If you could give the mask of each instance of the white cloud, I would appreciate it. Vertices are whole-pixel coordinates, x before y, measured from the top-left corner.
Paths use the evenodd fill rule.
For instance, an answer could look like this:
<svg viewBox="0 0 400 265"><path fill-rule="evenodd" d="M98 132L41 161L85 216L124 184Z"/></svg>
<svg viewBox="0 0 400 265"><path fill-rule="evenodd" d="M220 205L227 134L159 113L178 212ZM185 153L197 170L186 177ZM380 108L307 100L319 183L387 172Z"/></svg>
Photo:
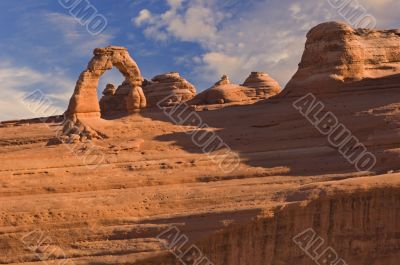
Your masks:
<svg viewBox="0 0 400 265"><path fill-rule="evenodd" d="M371 8L382 8L390 6L388 5L393 5L397 2L399 1L395 0L359 0L357 1L361 4L364 4Z"/></svg>
<svg viewBox="0 0 400 265"><path fill-rule="evenodd" d="M170 8L162 14L152 14L152 18L140 24L147 36L159 40L177 39L179 41L190 41L198 43L202 46L205 52L199 56L190 58L199 82L205 81L211 84L223 73L230 74L232 80L240 84L251 71L265 71L270 73L283 87L296 71L304 48L306 32L319 23L332 20L343 20L336 9L329 5L327 1L301 0L246 1L252 7L247 10L240 10L233 15L228 5L223 5L217 0L195 0L183 2L166 0ZM360 4L364 4L370 13L377 17L378 23L381 27L388 27L398 16L391 11L390 5L399 5L400 1L394 0L359 0ZM245 2L238 2L241 6ZM386 11L386 16L381 13Z"/></svg>
<svg viewBox="0 0 400 265"><path fill-rule="evenodd" d="M7 120L22 119L38 117L43 117L57 114L61 114L66 110L70 98L73 93L76 81L69 78L61 71L57 69L49 72L40 72L28 67L21 67L13 65L9 62L4 62L0 64L0 79L2 82L2 96L0 99L0 121ZM102 91L108 83L114 84L116 87L122 83L124 79L123 75L114 67L112 70L108 71L100 78L98 94L101 95ZM24 99L39 98L38 102Z"/></svg>
<svg viewBox="0 0 400 265"><path fill-rule="evenodd" d="M370 14L376 19L377 23L377 28L387 29L388 28L399 28L398 12L400 9L400 1L396 0L357 0L358 5L359 4L366 8L368 14Z"/></svg>
<svg viewBox="0 0 400 265"><path fill-rule="evenodd" d="M215 77L216 73L218 77L228 73L235 75L240 74L237 71L237 65L243 65L243 61L240 57L230 56L223 53L215 52L211 52L203 55L202 61L205 66L202 72L207 75L210 74ZM206 72L209 71L209 73Z"/></svg>
<svg viewBox="0 0 400 265"><path fill-rule="evenodd" d="M139 14L134 20L134 21L137 26L140 26L146 23L149 23L152 19L152 15L149 10L145 9L142 9Z"/></svg>
<svg viewBox="0 0 400 265"><path fill-rule="evenodd" d="M299 3L295 3L291 5L290 4L289 11L291 12L292 16L297 16L301 11L301 7Z"/></svg>
<svg viewBox="0 0 400 265"><path fill-rule="evenodd" d="M143 11L136 17L136 21L141 21L135 25L144 27L144 31L147 37L159 40L165 40L173 38L183 41L190 41L199 43L206 51L200 56L201 62L197 56L193 63L200 76L199 79L204 79L211 84L223 74L231 75L232 80L239 83L243 81L251 71L265 71L270 73L277 79L284 84L296 68L304 42L305 32L299 31L299 27L303 27L308 22L301 13L302 9L299 3L289 5L285 8L277 7L275 11L265 3L256 5L253 10L243 12L241 16L236 17L227 10L219 10L217 0L200 1L194 0L187 3L184 9L180 0L173 5L170 3L170 9L161 14L152 14L152 18L143 20ZM283 16L288 14L289 9L294 17L288 17L283 20Z"/></svg>
<svg viewBox="0 0 400 265"><path fill-rule="evenodd" d="M189 7L184 15L179 15L170 18L168 22L167 31L175 36L180 39L187 41L196 41L205 42L215 40L217 32L216 21L217 20L214 16L213 11L209 9L199 5L195 6Z"/></svg>
<svg viewBox="0 0 400 265"><path fill-rule="evenodd" d="M92 35L87 31L85 27L80 24L77 19L72 16L64 14L58 13L44 13L43 16L46 21L52 25L53 30L55 29L62 33L66 45L67 45L73 50L75 55L84 55L91 54L94 48L107 46L111 44L111 40L115 37L111 34L104 33L97 35Z"/></svg>
<svg viewBox="0 0 400 265"><path fill-rule="evenodd" d="M183 1L184 0L167 0L168 4L172 7L170 8L176 9L180 7L182 5Z"/></svg>
<svg viewBox="0 0 400 265"><path fill-rule="evenodd" d="M39 11L33 17L30 13L22 14L16 21L18 29L0 44L2 52L0 66L0 79L2 83L2 96L0 100L0 120L42 116L47 113L33 113L21 102L21 97L38 89L42 91L51 102L60 114L67 108L68 102L73 92L81 67L85 67L87 58L90 57L94 48L110 45L115 36L110 26L101 34L93 36L73 17L67 14ZM83 64L77 69L67 69L82 59Z"/></svg>
<svg viewBox="0 0 400 265"><path fill-rule="evenodd" d="M145 26L144 33L145 31L146 36L158 40L165 40L169 37L174 37L184 41L192 41L204 43L214 40L218 30L216 26L223 17L222 13L216 12L208 7L206 1L195 0L190 2L188 7L180 13L183 1L181 0L166 0L170 8L165 12L161 14L155 15L152 14L146 9L141 10L138 16L132 20L136 26Z"/></svg>
<svg viewBox="0 0 400 265"><path fill-rule="evenodd" d="M168 38L168 34L164 32L159 31L158 27L154 26L147 26L149 27L145 28L144 32L146 36L151 38L155 40L162 41L166 41Z"/></svg>
<svg viewBox="0 0 400 265"><path fill-rule="evenodd" d="M47 73L42 73L28 67L21 67L15 66L7 62L0 63L0 78L2 81L2 96L0 99L0 120L19 119L26 118L39 117L50 113L51 114L57 113L62 114L65 109L59 106L60 104L66 106L69 98L72 93L74 86L74 82L56 71ZM32 108L22 99L34 91L41 91L40 93L49 100L49 108L45 112L43 108ZM53 88L53 91L49 90Z"/></svg>
<svg viewBox="0 0 400 265"><path fill-rule="evenodd" d="M12 120L17 119L30 118L37 117L34 115L27 109L23 103L22 99L24 95L23 92L6 89L2 90L2 96L0 99L0 121Z"/></svg>

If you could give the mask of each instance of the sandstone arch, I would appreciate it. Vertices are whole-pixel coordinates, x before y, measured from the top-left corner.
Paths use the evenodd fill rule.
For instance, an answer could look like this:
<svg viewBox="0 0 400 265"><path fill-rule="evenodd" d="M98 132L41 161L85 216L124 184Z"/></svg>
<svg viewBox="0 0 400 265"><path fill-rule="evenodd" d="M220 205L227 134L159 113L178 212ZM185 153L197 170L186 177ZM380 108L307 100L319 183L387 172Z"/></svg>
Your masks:
<svg viewBox="0 0 400 265"><path fill-rule="evenodd" d="M86 70L81 73L76 85L73 96L70 100L68 108L65 114L64 133L68 135L75 134L82 136L87 136L101 138L101 132L94 130L88 123L88 117L92 122L93 119L100 119L101 115L99 100L97 94L99 79L106 71L116 67L121 73L125 79L119 88L119 95L121 99L120 108L123 112L132 113L142 108L146 108L146 99L141 86L144 79L141 74L138 66L129 54L127 49L123 47L111 46L104 48L96 48L94 51L94 56L89 63Z"/></svg>
<svg viewBox="0 0 400 265"><path fill-rule="evenodd" d="M127 49L123 47L111 46L104 48L96 48L94 51L94 56L89 63L86 70L82 72L76 84L75 90L68 107L67 113L67 117L71 119L75 119L91 117L100 118L100 109L99 100L97 94L99 79L106 71L116 67L121 73L125 79L122 85L125 99L122 103L126 112L131 113L139 109L146 107L146 100L141 87L143 80L138 66L129 54Z"/></svg>

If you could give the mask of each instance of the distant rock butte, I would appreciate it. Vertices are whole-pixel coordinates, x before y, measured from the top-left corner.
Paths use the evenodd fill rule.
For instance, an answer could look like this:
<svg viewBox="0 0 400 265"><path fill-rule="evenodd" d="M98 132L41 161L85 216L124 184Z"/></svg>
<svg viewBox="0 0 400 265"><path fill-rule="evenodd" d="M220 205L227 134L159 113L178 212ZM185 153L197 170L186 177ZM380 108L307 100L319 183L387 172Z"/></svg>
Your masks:
<svg viewBox="0 0 400 265"><path fill-rule="evenodd" d="M277 81L270 77L267 73L261 72L252 72L242 85L242 86L247 88L246 93L249 97L257 99L265 99L271 97L280 93L281 92L281 88Z"/></svg>
<svg viewBox="0 0 400 265"><path fill-rule="evenodd" d="M146 81L143 85L143 90L146 97L148 106L153 107L157 105L157 103L169 96L172 95L167 102L163 103L164 106L172 106L191 99L196 95L196 88L192 84L182 77L176 71L156 76L150 81Z"/></svg>
<svg viewBox="0 0 400 265"><path fill-rule="evenodd" d="M194 105L216 104L220 104L238 102L247 101L250 99L245 92L247 88L234 84L230 83L229 78L225 75L217 82L216 82L214 86L204 91L197 95L193 99L189 101L189 104Z"/></svg>
<svg viewBox="0 0 400 265"><path fill-rule="evenodd" d="M304 52L298 70L280 95L285 96L296 96L305 94L309 92L317 94L326 94L342 92L346 87L351 86L353 90L356 89L358 82L363 81L359 87L367 87L369 82L379 78L386 77L400 73L400 30L356 30L344 23L332 22L327 22L314 27L307 35L307 39Z"/></svg>
<svg viewBox="0 0 400 265"><path fill-rule="evenodd" d="M281 89L278 83L267 74L262 72L252 72L248 78L245 81L243 85L232 84L227 75L223 75L219 81L214 84L214 86L197 95L194 99L189 102L193 105L214 104L219 104L250 101L266 99L279 93Z"/></svg>
<svg viewBox="0 0 400 265"><path fill-rule="evenodd" d="M227 85L231 84L231 83L228 76L227 75L223 75L219 81L214 84L214 86L218 86Z"/></svg>

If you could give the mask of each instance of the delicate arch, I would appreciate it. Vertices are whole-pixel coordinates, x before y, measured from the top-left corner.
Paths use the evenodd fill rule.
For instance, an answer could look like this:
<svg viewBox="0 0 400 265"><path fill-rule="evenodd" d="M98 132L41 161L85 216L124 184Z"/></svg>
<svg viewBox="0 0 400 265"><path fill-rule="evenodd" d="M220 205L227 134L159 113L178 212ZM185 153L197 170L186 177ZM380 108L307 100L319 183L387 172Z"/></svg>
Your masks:
<svg viewBox="0 0 400 265"><path fill-rule="evenodd" d="M68 107L67 112L67 116L75 119L81 117L100 117L100 109L99 100L97 94L98 85L100 77L108 70L112 69L115 66L121 73L125 79L123 83L126 93L124 103L126 112L130 113L142 108L146 107L146 100L141 87L143 80L138 66L129 54L127 49L123 47L111 46L104 48L96 48L94 51L94 56L89 63L86 70L82 72L76 84L75 90Z"/></svg>

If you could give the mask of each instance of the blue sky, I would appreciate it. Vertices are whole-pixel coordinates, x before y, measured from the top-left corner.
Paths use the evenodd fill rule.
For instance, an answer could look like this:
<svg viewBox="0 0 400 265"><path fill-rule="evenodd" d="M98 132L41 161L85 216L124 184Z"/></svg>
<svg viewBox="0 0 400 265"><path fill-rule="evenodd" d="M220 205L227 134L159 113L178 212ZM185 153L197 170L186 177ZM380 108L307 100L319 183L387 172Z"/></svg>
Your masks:
<svg viewBox="0 0 400 265"><path fill-rule="evenodd" d="M109 45L118 45L127 47L146 78L169 71L178 71L201 91L211 86L223 74L228 74L234 82L241 83L251 71L266 71L284 87L296 70L301 57L307 31L319 23L332 20L345 21L339 10L328 2L344 2L340 0L245 0L87 0L107 22L107 26L101 34L93 35L56 0L0 0L0 75L1 87L0 108L0 120L5 120L39 116L39 113L32 113L20 100L25 94L40 89L61 112L65 110L80 72L85 69L95 47L103 47ZM364 7L376 19L378 28L399 28L400 0L351 0L353 5L358 4ZM102 77L99 87L99 91L109 82L117 84L123 79L117 71L110 71ZM59 0L67 2L76 0Z"/></svg>

